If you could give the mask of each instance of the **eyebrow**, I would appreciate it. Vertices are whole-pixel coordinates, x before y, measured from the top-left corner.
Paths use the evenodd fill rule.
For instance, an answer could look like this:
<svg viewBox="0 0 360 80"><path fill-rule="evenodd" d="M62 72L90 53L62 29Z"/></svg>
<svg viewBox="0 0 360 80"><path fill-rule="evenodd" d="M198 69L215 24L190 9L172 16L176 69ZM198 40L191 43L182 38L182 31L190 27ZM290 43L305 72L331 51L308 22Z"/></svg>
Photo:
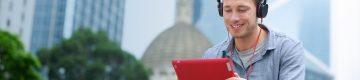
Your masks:
<svg viewBox="0 0 360 80"><path fill-rule="evenodd" d="M243 5L239 5L236 7L240 8L244 8L242 7L248 8L248 6ZM230 8L230 6L229 5L225 5L224 8L225 9L226 8Z"/></svg>

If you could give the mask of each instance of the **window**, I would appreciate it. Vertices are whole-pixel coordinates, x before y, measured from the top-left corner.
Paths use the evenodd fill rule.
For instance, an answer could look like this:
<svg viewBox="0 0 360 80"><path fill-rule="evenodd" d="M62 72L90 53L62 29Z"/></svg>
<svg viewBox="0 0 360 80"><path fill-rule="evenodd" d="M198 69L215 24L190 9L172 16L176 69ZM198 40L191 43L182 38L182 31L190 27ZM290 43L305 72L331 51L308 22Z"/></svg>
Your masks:
<svg viewBox="0 0 360 80"><path fill-rule="evenodd" d="M13 2L10 2L9 6L8 10L9 8L9 12L11 12L13 8Z"/></svg>
<svg viewBox="0 0 360 80"><path fill-rule="evenodd" d="M23 13L22 12L21 18L22 24L24 22L25 18L25 14Z"/></svg>
<svg viewBox="0 0 360 80"><path fill-rule="evenodd" d="M24 8L26 6L27 2L27 0L23 0L23 2Z"/></svg>
<svg viewBox="0 0 360 80"><path fill-rule="evenodd" d="M8 28L11 26L11 23L9 19L8 18L6 24Z"/></svg>
<svg viewBox="0 0 360 80"><path fill-rule="evenodd" d="M20 28L19 35L21 38L23 35L23 28Z"/></svg>

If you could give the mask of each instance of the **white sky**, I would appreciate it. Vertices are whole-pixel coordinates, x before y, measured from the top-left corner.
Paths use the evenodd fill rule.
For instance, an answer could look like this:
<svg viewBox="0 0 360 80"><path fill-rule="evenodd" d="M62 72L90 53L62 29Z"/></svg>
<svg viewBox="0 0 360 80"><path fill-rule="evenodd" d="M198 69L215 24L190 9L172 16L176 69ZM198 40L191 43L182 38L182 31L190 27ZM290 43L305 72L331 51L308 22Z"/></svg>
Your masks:
<svg viewBox="0 0 360 80"><path fill-rule="evenodd" d="M150 43L151 43L156 36L169 27L170 27L174 24L175 6L175 0L126 0L125 13L124 28L122 46L123 49L133 54L138 59L140 59Z"/></svg>

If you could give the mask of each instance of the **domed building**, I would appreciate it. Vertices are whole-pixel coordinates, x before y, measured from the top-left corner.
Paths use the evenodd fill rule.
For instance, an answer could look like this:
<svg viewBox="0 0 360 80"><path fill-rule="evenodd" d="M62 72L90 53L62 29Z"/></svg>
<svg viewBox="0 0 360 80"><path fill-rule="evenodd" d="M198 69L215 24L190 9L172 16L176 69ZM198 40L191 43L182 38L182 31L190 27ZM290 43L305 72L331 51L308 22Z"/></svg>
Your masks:
<svg viewBox="0 0 360 80"><path fill-rule="evenodd" d="M142 62L144 63L145 67L149 68L152 70L153 74L151 77L152 80L172 80L176 79L176 75L173 68L170 62L174 59L188 59L201 58L203 54L207 49L211 47L211 43L210 42L203 34L192 25L192 6L193 0L177 0L177 9L176 20L175 25L167 29L159 35L153 41L145 52L142 58Z"/></svg>

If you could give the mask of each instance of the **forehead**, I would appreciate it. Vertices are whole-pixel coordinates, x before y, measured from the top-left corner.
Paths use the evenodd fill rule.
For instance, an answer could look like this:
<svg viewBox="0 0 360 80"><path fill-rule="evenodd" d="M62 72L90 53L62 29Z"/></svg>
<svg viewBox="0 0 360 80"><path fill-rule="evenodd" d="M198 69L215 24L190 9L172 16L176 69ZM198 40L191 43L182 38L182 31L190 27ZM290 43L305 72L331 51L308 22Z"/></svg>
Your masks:
<svg viewBox="0 0 360 80"><path fill-rule="evenodd" d="M232 7L235 6L233 7L240 6L250 6L255 5L254 2L256 0L222 0L224 4L222 5L225 7Z"/></svg>

